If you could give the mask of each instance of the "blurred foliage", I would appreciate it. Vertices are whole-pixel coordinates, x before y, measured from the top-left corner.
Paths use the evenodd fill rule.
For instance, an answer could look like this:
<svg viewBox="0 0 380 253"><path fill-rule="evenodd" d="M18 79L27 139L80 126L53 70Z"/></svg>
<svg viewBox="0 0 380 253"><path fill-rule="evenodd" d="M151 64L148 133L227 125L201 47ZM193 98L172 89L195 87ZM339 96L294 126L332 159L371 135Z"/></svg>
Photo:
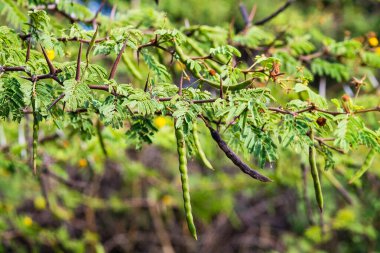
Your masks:
<svg viewBox="0 0 380 253"><path fill-rule="evenodd" d="M114 100L101 96L101 103L88 108L98 110L102 124L96 124L98 119L86 114L66 115L64 120L47 121L40 126L39 165L41 174L34 176L28 163L31 140L32 115L26 115L10 106L0 108L1 115L11 115L0 122L0 228L1 252L173 252L258 252L380 252L380 206L379 193L380 160L375 158L368 172L354 184L347 183L365 161L369 149L365 147L343 156L334 153L335 167L320 172L325 202L323 221L314 198L314 191L303 146L292 145L293 151L280 146L277 156L268 151L269 160L252 159L252 154L238 145L243 137L234 135L234 126L227 132L229 144L241 153L253 165L261 165L274 182L270 184L261 184L238 172L219 150L208 133L207 128L199 124L200 141L203 149L216 170L212 171L205 168L198 157L189 137L189 164L192 204L200 241L191 240L184 217L172 118L167 116L142 118L153 113L148 109L159 107L139 92L126 106L139 109L139 116L125 125L121 123L126 116L119 112ZM113 1L107 3L99 20L110 14L113 4L117 4L116 14L117 26L159 28L169 24L183 26L186 18L191 26L183 29L184 33L198 32L194 45L201 46L188 51L199 56L213 44L211 53L219 56L221 60L239 54L230 48L221 48L227 39L230 23L234 19L235 41L249 67L260 48L270 44L285 30L285 36L276 42L271 52L282 64L280 69L295 78L310 80L310 87L319 89L323 78L327 83L327 98L339 97L348 90L354 92L354 87L349 83L352 78L367 75L366 84L354 102L364 109L379 105L380 90L376 85L380 67L378 38L380 19L376 14L380 7L378 1L322 1L316 0L298 1L263 27L252 26L245 35L237 34L245 27L236 1L161 0L157 8L152 1ZM32 15L41 27L32 27L34 39L40 41L48 50L48 57L64 71L57 77L66 80L64 88L52 88L52 82L47 81L41 93L41 117L59 118L61 111L47 111L52 100L65 90L68 95L64 100L69 110L76 110L89 99L87 86L74 83L77 44L57 42L49 32L40 32L50 25L57 30L69 27L69 22L61 15ZM144 88L147 72L154 76L151 82L178 83L183 64L176 62L172 66L164 55L142 52L140 65L136 63L135 50L140 43L139 31L131 30L130 50L126 52L115 79L120 83L132 83L137 87ZM96 45L90 59L100 61L101 65L81 63L81 70L89 75L84 78L92 84L107 79L107 72L122 45L123 30L109 30L110 40ZM293 99L298 101L288 107L298 109L308 98L321 107L327 102L311 89L301 86L290 87L283 83L269 82L272 94L278 104L284 104ZM9 7L26 1L0 0L2 23L24 32L23 24L29 20L25 13L16 11L12 17ZM25 83L16 83L10 78L2 86L1 100L30 103L13 95L32 92ZM282 5L285 1L243 1L248 10L257 3L257 10L254 22L267 16ZM92 39L94 33L89 25L80 24L62 32L62 36ZM362 114L364 128L360 123L353 122L349 127L375 130L379 128L379 113ZM15 34L2 27L2 49L21 42ZM35 46L30 54L35 63L27 68L48 70L42 55ZM23 61L25 54L1 50L2 63ZM239 107L220 104L219 113L231 120ZM330 55L304 59L304 70L299 71L300 58L312 55L321 48L328 48ZM329 151L319 152L318 166L322 169L328 161ZM210 94L188 89L188 96L199 99L209 98ZM254 93L247 94L241 93L241 98L254 97L256 107L267 108ZM85 19L92 18L92 12L78 7L76 16ZM163 90L152 90L158 94L175 94L177 89L167 84ZM302 143L301 134L287 138L289 145ZM130 92L130 86L115 86L118 92ZM107 155L99 141L96 131L101 131ZM161 36L176 36L163 29L157 33ZM352 150L349 143L339 143L341 149ZM100 31L104 36L110 24L103 24ZM178 110L185 120L191 112ZM343 110L340 100L335 101L335 108ZM29 1L32 7L45 1ZM99 6L92 1L83 1L89 6ZM204 33L195 26L205 24ZM285 95L286 88L297 91ZM69 96L70 92L76 92L82 96ZM21 120L20 125L8 119ZM154 9L167 11L167 19L165 14ZM341 130L348 125L339 124Z"/></svg>

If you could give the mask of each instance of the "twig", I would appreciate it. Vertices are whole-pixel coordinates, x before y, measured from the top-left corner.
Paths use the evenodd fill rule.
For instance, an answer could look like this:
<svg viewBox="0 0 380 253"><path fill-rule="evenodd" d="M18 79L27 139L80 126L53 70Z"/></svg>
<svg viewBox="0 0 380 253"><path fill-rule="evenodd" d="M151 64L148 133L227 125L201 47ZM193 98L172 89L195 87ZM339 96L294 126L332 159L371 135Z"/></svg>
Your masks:
<svg viewBox="0 0 380 253"><path fill-rule="evenodd" d="M40 175L38 178L41 190L42 195L45 200L46 204L48 210L50 210L50 202L48 198L48 191L46 187L45 181L43 175Z"/></svg>
<svg viewBox="0 0 380 253"><path fill-rule="evenodd" d="M175 252L171 243L170 238L166 230L163 222L161 217L160 216L159 210L157 205L148 205L149 212L153 222L153 225L156 231L156 234L160 241L162 246L162 252L165 253L175 253Z"/></svg>
<svg viewBox="0 0 380 253"><path fill-rule="evenodd" d="M271 182L272 180L256 171L251 168L245 163L230 149L226 143L221 137L218 131L217 131L211 127L211 126L206 119L202 116L201 117L203 121L204 121L210 132L212 137L216 142L220 148L226 155L243 173L247 174L253 178L263 182Z"/></svg>
<svg viewBox="0 0 380 253"><path fill-rule="evenodd" d="M65 185L70 188L74 189L78 191L82 191L86 186L86 185L80 182L71 181L67 180L51 171L48 169L46 168L42 170L42 174L43 173L48 176Z"/></svg>
<svg viewBox="0 0 380 253"><path fill-rule="evenodd" d="M250 23L248 12L246 6L245 7L244 3L240 3L239 5L239 9L245 24L245 27L247 27L251 24Z"/></svg>
<svg viewBox="0 0 380 253"><path fill-rule="evenodd" d="M50 111L52 107L58 103L59 101L65 97L65 93L62 93L59 97L52 102L53 103L49 105L48 110L49 111Z"/></svg>
<svg viewBox="0 0 380 253"><path fill-rule="evenodd" d="M255 25L260 26L258 25L263 25L287 9L295 0L288 0L285 4L273 13L267 17L261 20L254 23Z"/></svg>
<svg viewBox="0 0 380 253"><path fill-rule="evenodd" d="M320 145L323 145L341 154L346 154L346 152L345 151L338 148L330 145L326 143L323 139L316 137L313 139L317 140Z"/></svg>
<svg viewBox="0 0 380 253"><path fill-rule="evenodd" d="M342 196L345 201L349 204L353 204L353 201L349 193L344 187L336 178L331 172L332 171L325 171L321 170L321 172L325 175L327 179L335 188Z"/></svg>

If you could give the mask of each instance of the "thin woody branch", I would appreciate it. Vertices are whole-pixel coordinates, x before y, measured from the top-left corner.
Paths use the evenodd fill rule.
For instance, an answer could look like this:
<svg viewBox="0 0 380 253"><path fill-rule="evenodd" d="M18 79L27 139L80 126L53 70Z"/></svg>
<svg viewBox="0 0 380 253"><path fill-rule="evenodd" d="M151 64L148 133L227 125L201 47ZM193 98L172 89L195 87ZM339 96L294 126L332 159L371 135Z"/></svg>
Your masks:
<svg viewBox="0 0 380 253"><path fill-rule="evenodd" d="M81 19L71 15L63 10L59 9L57 3L41 5L35 6L37 7L32 8L32 10L46 10L58 13L69 20L71 23L80 22L88 24L90 24L94 23L104 6L106 1L104 0L103 0L99 7L92 18L88 19Z"/></svg>
<svg viewBox="0 0 380 253"><path fill-rule="evenodd" d="M245 163L230 149L226 143L221 137L218 131L217 131L211 127L211 126L204 117L201 117L210 131L212 138L213 138L220 148L233 163L238 167L239 167L242 172L249 175L250 176L255 179L264 182L271 182L272 180L256 171L251 168Z"/></svg>
<svg viewBox="0 0 380 253"><path fill-rule="evenodd" d="M271 20L287 9L295 0L288 0L286 3L273 13L267 17L261 20L254 23L254 24L258 26L263 25Z"/></svg>

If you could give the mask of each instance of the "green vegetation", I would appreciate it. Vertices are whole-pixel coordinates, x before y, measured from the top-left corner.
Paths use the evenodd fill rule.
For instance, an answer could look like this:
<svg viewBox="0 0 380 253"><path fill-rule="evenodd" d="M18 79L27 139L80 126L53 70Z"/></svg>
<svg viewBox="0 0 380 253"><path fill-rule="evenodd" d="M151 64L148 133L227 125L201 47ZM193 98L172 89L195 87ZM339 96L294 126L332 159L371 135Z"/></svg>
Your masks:
<svg viewBox="0 0 380 253"><path fill-rule="evenodd" d="M275 1L271 4L248 1L238 5L231 0L218 2L163 0L157 5L152 1L101 1L92 12L88 7L96 2L36 0L0 0L0 151L0 252L246 252L375 252L380 250L378 187L380 140L380 106L378 76L380 65L380 46L376 32L380 19L370 12L379 8L373 1L301 1Z"/></svg>

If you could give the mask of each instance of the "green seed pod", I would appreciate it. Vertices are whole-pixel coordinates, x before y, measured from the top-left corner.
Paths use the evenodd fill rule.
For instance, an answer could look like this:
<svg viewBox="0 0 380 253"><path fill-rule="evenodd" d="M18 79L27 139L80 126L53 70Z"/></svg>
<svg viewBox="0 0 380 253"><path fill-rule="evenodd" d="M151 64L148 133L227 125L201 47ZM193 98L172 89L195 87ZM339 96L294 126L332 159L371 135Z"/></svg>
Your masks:
<svg viewBox="0 0 380 253"><path fill-rule="evenodd" d="M183 130L180 128L175 128L175 133L177 141L177 148L179 160L179 169L181 178L182 188L183 194L184 206L188 228L193 237L197 240L196 228L193 219L190 196L188 179L187 168L186 148Z"/></svg>
<svg viewBox="0 0 380 253"><path fill-rule="evenodd" d="M122 55L122 60L126 66L127 70L136 78L139 80L142 80L143 78L141 74L137 68L131 60L131 59L128 58L124 52Z"/></svg>
<svg viewBox="0 0 380 253"><path fill-rule="evenodd" d="M361 168L357 171L356 172L350 180L349 182L350 184L354 182L360 178L371 166L375 156L376 152L374 148L372 148L368 154L364 162L364 163Z"/></svg>
<svg viewBox="0 0 380 253"><path fill-rule="evenodd" d="M314 145L314 134L312 129L310 132L310 137L312 141L313 144L309 147L309 159L311 174L313 179L314 185L315 194L318 205L321 212L323 211L323 196L320 182L318 170L316 162L316 151Z"/></svg>
<svg viewBox="0 0 380 253"><path fill-rule="evenodd" d="M214 170L213 166L211 164L207 158L203 150L199 139L198 132L197 122L194 122L193 127L193 132L194 140L196 147L198 151L198 154L202 161L204 165L208 168L212 170Z"/></svg>
<svg viewBox="0 0 380 253"><path fill-rule="evenodd" d="M39 124L36 111L35 104L35 99L36 98L32 97L32 101L33 117L33 136L32 155L32 162L33 170L36 175L37 172L37 154L38 142L38 138Z"/></svg>

